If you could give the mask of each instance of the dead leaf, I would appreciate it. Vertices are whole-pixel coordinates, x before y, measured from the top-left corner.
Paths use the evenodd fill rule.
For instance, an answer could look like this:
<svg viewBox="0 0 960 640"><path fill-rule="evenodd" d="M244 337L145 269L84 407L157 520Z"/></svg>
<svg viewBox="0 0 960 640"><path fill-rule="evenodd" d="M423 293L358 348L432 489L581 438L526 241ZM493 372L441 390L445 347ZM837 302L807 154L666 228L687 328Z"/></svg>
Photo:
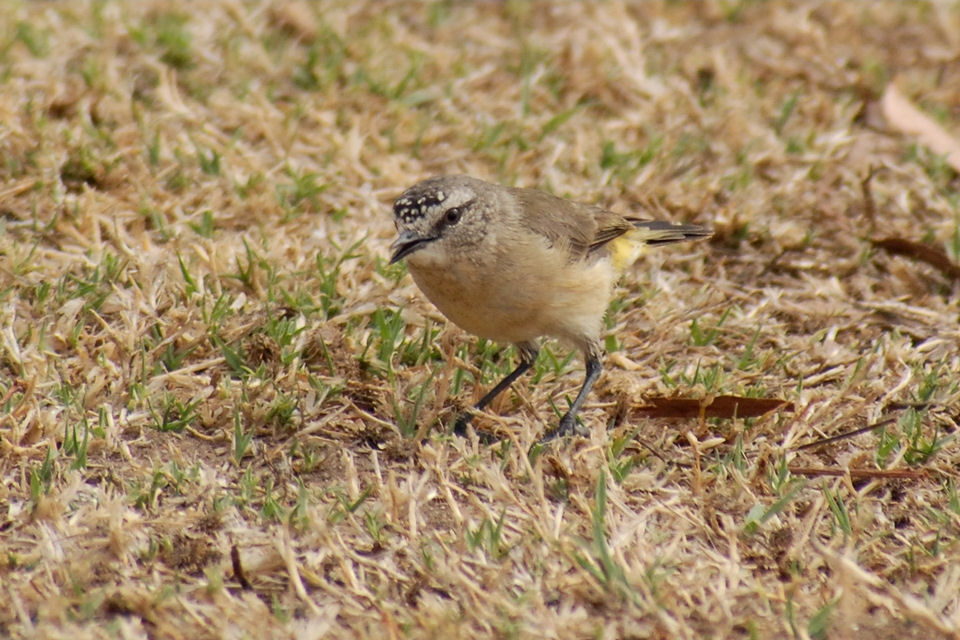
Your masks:
<svg viewBox="0 0 960 640"><path fill-rule="evenodd" d="M705 417L718 418L744 418L761 416L776 410L793 411L793 404L781 399L773 398L757 398L723 395L708 399L686 398L647 398L648 405L639 407L635 410L650 417L663 418L698 418L701 414Z"/></svg>
<svg viewBox="0 0 960 640"><path fill-rule="evenodd" d="M935 154L944 156L948 164L955 170L960 172L960 142L934 120L919 109L897 89L895 83L891 82L887 87L881 99L881 105L884 117L891 127L905 134L914 136L923 144L931 149Z"/></svg>

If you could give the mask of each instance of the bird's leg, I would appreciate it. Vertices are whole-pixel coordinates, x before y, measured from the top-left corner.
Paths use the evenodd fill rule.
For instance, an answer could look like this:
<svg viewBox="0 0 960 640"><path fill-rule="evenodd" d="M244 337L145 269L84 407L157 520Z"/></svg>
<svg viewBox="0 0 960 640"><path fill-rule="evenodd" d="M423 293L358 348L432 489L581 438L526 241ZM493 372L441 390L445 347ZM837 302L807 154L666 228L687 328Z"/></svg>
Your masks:
<svg viewBox="0 0 960 640"><path fill-rule="evenodd" d="M482 411L489 403L529 369L535 363L538 353L538 347L533 343L521 343L517 345L520 353L520 361L517 367L500 381L477 402L474 408ZM454 434L461 436L466 435L466 428L473 416L472 412L466 412L456 419L454 427Z"/></svg>
<svg viewBox="0 0 960 640"><path fill-rule="evenodd" d="M584 427L578 425L576 421L577 414L590 391L599 377L603 367L599 345L591 345L584 352L586 374L584 381L577 395L566 414L561 418L558 428L546 436L544 440L576 434L585 436L590 434Z"/></svg>

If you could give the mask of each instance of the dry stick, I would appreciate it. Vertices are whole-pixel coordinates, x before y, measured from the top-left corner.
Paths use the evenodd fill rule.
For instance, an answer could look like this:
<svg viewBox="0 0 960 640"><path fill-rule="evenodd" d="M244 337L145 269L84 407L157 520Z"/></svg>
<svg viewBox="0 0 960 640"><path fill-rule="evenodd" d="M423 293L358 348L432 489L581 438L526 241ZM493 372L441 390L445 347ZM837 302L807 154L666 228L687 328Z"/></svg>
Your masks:
<svg viewBox="0 0 960 640"><path fill-rule="evenodd" d="M884 420L859 428L827 438L820 439L790 448L794 451L799 451L843 440L877 428L895 422L897 418L889 418Z"/></svg>
<svg viewBox="0 0 960 640"><path fill-rule="evenodd" d="M876 207L874 198L872 193L871 182L877 171L876 166L870 165L866 176L862 179L860 184L863 197L864 214L869 222L871 235L875 228L876 212Z"/></svg>
<svg viewBox="0 0 960 640"><path fill-rule="evenodd" d="M694 495L700 495L702 487L701 476L701 454L699 446L699 442L696 437L692 432L688 431L685 435L687 440L693 449L694 453L693 478L692 486Z"/></svg>
<svg viewBox="0 0 960 640"><path fill-rule="evenodd" d="M252 590L253 587L246 577L244 573L238 548L235 543L231 548L230 552L233 571L236 579L244 590Z"/></svg>
<svg viewBox="0 0 960 640"><path fill-rule="evenodd" d="M23 383L19 380L14 380L10 386L7 391L0 400L0 404L6 404L12 397L16 392L23 389Z"/></svg>
<svg viewBox="0 0 960 640"><path fill-rule="evenodd" d="M853 479L873 478L882 479L920 479L928 476L925 470L883 470L861 469L846 469L819 467L808 467L788 465L788 471L792 474L806 476L825 476L840 477L849 475Z"/></svg>
<svg viewBox="0 0 960 640"><path fill-rule="evenodd" d="M15 379L11 384L7 391L0 400L0 405L5 405L11 400L15 393L20 392L23 394L16 406L6 414L0 417L0 425L6 419L10 420L11 426L16 427L16 421L25 414L29 406L27 402L32 394L33 384L29 385L24 381L20 379Z"/></svg>
<svg viewBox="0 0 960 640"><path fill-rule="evenodd" d="M634 436L633 441L637 443L663 462L667 464L674 464L681 467L689 467L689 463L679 463L672 460L669 460L656 449L653 445L648 443L645 439Z"/></svg>
<svg viewBox="0 0 960 640"><path fill-rule="evenodd" d="M889 237L870 241L875 246L884 249L891 254L904 256L927 264L937 269L945 276L952 280L960 280L960 267L941 249L924 244L897 237Z"/></svg>

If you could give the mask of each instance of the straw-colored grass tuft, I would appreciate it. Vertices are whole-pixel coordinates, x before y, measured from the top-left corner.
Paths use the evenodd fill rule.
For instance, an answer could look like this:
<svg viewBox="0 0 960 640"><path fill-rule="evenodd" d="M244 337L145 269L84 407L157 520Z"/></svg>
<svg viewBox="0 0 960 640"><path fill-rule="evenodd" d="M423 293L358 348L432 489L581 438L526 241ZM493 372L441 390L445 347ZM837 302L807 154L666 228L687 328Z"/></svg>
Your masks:
<svg viewBox="0 0 960 640"><path fill-rule="evenodd" d="M0 636L61 638L347 637L960 638L960 323L960 188L955 155L960 128L960 9L952 2L790 2L482 3L86 1L55 3L6 0L0 14ZM592 435L534 448L580 385L582 364L563 345L547 342L536 368L474 423L505 438L495 447L448 435L454 416L514 365L515 354L461 333L426 302L400 265L387 266L392 198L427 175L455 172L543 190L631 213L711 225L711 242L654 250L626 276L610 308L606 371L581 416Z"/></svg>

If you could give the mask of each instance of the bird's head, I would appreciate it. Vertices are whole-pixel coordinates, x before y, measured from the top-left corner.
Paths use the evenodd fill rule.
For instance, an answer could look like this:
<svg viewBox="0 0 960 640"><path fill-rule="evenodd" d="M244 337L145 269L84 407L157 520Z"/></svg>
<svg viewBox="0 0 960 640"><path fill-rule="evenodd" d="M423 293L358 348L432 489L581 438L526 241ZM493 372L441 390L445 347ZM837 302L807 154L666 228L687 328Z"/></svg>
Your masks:
<svg viewBox="0 0 960 640"><path fill-rule="evenodd" d="M406 190L394 203L393 211L398 237L391 245L391 264L405 257L426 257L442 258L461 252L468 247L477 245L486 238L489 217L497 203L492 185L468 176L448 175L427 179Z"/></svg>

